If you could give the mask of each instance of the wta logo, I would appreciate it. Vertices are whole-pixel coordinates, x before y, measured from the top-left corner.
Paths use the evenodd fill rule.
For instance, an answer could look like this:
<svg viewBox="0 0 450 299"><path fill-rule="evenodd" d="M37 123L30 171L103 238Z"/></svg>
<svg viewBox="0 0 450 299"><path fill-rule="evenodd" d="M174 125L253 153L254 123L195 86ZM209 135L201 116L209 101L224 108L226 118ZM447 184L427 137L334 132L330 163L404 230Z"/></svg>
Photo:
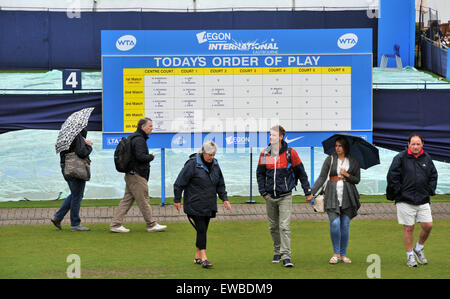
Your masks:
<svg viewBox="0 0 450 299"><path fill-rule="evenodd" d="M352 33L347 33L338 38L337 44L339 48L344 49L349 49L353 47L358 43L358 36Z"/></svg>
<svg viewBox="0 0 450 299"><path fill-rule="evenodd" d="M116 48L121 51L127 51L133 49L136 44L136 39L134 36L130 35L123 35L125 36L121 36L116 42Z"/></svg>

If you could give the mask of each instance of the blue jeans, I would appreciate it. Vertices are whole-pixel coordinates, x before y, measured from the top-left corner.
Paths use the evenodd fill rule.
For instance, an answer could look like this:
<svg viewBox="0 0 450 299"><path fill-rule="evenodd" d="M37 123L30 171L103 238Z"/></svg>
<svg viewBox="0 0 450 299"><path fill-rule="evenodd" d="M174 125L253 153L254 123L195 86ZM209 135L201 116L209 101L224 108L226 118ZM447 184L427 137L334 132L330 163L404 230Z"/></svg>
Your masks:
<svg viewBox="0 0 450 299"><path fill-rule="evenodd" d="M339 216L333 220L330 219L330 234L334 252L334 254L339 254L342 256L346 256L347 249L349 238L349 229L350 219L345 213L341 212Z"/></svg>
<svg viewBox="0 0 450 299"><path fill-rule="evenodd" d="M85 187L86 182L82 180L73 178L65 178L69 186L71 193L64 201L60 208L54 215L55 218L59 220L63 219L70 209L70 220L72 228L81 226L81 220L79 214L82 199L83 199Z"/></svg>

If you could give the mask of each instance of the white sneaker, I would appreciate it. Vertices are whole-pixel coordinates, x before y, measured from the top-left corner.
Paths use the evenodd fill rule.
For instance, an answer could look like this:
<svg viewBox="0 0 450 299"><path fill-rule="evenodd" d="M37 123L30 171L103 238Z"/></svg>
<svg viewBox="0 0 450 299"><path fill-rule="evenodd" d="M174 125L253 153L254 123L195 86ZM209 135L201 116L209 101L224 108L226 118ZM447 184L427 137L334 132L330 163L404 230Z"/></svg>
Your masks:
<svg viewBox="0 0 450 299"><path fill-rule="evenodd" d="M151 228L147 228L147 231L150 232L158 232L163 231L168 227L165 225L161 225L157 223L152 227Z"/></svg>
<svg viewBox="0 0 450 299"><path fill-rule="evenodd" d="M130 229L125 228L124 226L119 226L121 227L116 227L110 228L111 233L112 232L121 233L126 233L130 232Z"/></svg>
<svg viewBox="0 0 450 299"><path fill-rule="evenodd" d="M424 254L424 250L417 250L414 246L413 251L413 252L417 260L420 264L425 265L428 263L426 258Z"/></svg>
<svg viewBox="0 0 450 299"><path fill-rule="evenodd" d="M417 263L415 259L414 255L410 255L407 260L407 266L410 267L417 267Z"/></svg>

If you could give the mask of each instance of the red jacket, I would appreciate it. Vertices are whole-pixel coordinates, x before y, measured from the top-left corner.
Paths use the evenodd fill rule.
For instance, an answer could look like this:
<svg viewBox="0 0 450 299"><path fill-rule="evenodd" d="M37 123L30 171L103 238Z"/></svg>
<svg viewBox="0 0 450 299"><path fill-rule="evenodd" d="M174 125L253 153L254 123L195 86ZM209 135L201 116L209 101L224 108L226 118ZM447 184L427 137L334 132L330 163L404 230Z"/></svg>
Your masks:
<svg viewBox="0 0 450 299"><path fill-rule="evenodd" d="M271 147L270 145L261 152L257 169L257 176L258 188L261 195L264 196L268 194L273 198L278 198L292 193L292 189L295 188L297 180L300 180L303 190L306 196L311 194L311 190L307 175L304 169L304 167L296 151L288 146L286 142L282 141L281 147L278 156L273 156L271 152Z"/></svg>

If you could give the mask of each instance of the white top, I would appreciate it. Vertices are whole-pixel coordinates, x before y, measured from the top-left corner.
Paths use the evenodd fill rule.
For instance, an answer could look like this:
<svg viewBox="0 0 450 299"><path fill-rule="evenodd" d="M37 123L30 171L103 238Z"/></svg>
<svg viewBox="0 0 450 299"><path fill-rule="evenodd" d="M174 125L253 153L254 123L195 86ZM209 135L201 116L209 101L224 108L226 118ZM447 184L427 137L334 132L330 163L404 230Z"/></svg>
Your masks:
<svg viewBox="0 0 450 299"><path fill-rule="evenodd" d="M346 171L348 171L349 167L349 161L346 157L342 162L338 157L337 162L337 173L339 177L343 177L342 173L341 175L340 173L341 169L344 169ZM336 185L338 201L339 201L339 207L343 206L342 205L343 194L344 182L343 180L339 180Z"/></svg>

